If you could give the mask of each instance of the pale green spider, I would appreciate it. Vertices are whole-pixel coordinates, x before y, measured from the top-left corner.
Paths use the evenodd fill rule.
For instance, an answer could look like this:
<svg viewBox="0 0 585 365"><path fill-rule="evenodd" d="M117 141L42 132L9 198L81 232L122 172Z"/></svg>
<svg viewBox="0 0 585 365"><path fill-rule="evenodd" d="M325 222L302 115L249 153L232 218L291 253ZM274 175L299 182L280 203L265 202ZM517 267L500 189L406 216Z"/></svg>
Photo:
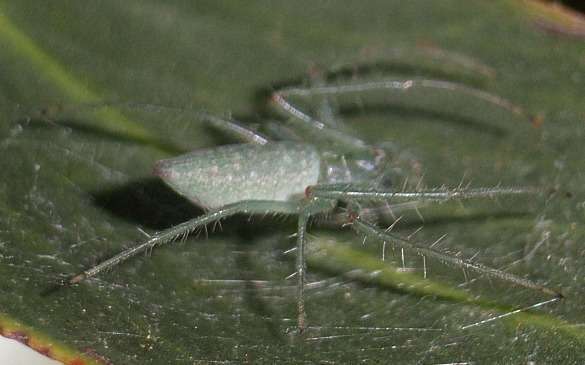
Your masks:
<svg viewBox="0 0 585 365"><path fill-rule="evenodd" d="M261 214L274 213L298 216L296 259L298 328L301 333L307 325L304 305L305 271L305 252L307 224L311 216L335 212L358 233L366 237L387 242L454 265L560 298L560 293L525 278L442 252L436 248L404 238L379 227L362 214L362 202L390 203L393 199L424 201L460 200L532 193L533 189L504 187L471 189L466 188L419 190L393 190L388 178L389 152L385 146L372 146L343 130L340 120L316 118L292 102L290 98L342 96L372 91L382 92L415 89L436 89L457 92L494 104L516 114L523 114L521 109L501 97L454 82L426 79L410 79L351 83L308 87L284 88L274 91L271 96L272 103L298 128L312 130L325 142L328 148L318 148L295 138L294 130L272 125L274 139L233 120L227 120L204 113L196 113L198 119L247 143L196 151L156 163L154 173L179 194L206 210L204 215L154 234L144 241L71 278L67 284L76 284L154 247L175 240L201 228L236 214Z"/></svg>

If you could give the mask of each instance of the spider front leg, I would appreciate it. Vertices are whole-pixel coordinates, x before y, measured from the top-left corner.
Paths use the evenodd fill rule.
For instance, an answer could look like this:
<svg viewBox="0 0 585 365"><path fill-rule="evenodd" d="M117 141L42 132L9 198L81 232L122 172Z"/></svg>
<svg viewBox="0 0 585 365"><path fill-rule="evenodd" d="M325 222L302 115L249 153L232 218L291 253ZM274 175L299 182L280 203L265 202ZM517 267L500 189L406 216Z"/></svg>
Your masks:
<svg viewBox="0 0 585 365"><path fill-rule="evenodd" d="M345 184L334 184L332 185L317 185L308 189L308 196L336 199L352 204L362 201L388 201L392 199L401 199L437 202L466 199L496 197L504 195L531 194L536 191L526 188L491 188L469 189L436 189L424 191L384 191ZM402 237L382 229L362 218L358 214L350 213L349 220L353 229L364 236L385 242L392 242L401 247L412 250L421 255L435 258L444 263L459 266L466 270L471 270L490 277L508 282L531 289L536 290L559 299L563 297L561 293L532 281L498 269L492 268L476 262L451 255L440 251L431 246Z"/></svg>
<svg viewBox="0 0 585 365"><path fill-rule="evenodd" d="M300 98L323 97L340 97L346 95L358 95L370 92L405 92L418 89L426 89L456 93L470 97L498 107L531 122L537 126L541 121L538 116L528 115L523 108L500 96L459 83L441 80L427 79L389 79L391 80L354 82L327 86L305 87L294 87L281 89L274 92L271 97L272 101L279 110L289 117L292 122L300 129L311 129L319 132L319 138L326 141L332 142L348 150L362 150L368 147L364 141L329 125L313 117L309 113L293 103L290 98L295 97Z"/></svg>

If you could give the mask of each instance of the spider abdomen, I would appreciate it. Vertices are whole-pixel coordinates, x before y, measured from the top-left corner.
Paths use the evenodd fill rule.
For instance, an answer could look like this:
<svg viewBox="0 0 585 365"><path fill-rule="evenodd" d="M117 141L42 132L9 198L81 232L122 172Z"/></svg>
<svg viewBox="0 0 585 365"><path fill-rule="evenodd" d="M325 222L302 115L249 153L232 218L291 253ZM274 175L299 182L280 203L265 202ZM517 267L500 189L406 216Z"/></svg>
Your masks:
<svg viewBox="0 0 585 365"><path fill-rule="evenodd" d="M217 208L227 204L245 200L262 200L287 201L302 195L306 186L318 184L320 169L320 157L314 146L288 142L277 142L264 145L242 144L221 146L216 148L197 150L174 158L158 161L153 172L174 190L203 208Z"/></svg>

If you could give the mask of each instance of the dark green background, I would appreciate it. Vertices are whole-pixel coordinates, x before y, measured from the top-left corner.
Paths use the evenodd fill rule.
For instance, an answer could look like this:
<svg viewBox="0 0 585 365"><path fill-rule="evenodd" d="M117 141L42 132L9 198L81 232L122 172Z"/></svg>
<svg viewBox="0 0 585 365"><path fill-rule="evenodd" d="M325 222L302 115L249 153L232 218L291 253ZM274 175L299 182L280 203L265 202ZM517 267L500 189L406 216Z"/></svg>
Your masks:
<svg viewBox="0 0 585 365"><path fill-rule="evenodd" d="M585 48L583 40L552 36L535 27L520 1L387 1L358 2L76 1L5 1L0 4L1 15L44 52L32 54L3 27L0 42L0 312L81 350L91 349L116 364L189 363L200 360L267 362L358 362L444 363L472 361L480 363L577 363L585 361L583 324L584 226L583 167ZM254 125L266 117L264 94L273 85L298 80L311 69L381 61L388 77L422 76L466 82L503 96L546 118L540 128L487 104L452 93L424 92L390 96L386 103L346 118L358 135L371 142L392 140L421 162L426 186L457 185L463 177L474 186L515 185L540 187L545 192L532 198L424 209L425 227L416 237L429 242L448 232L442 247L469 257L480 251L477 260L563 290L566 300L537 310L538 316L499 321L462 331L458 327L493 316L502 306L521 307L546 299L541 294L481 278L457 289L465 280L460 270L430 262L429 280L418 271L412 279L429 289L422 294L398 283L350 283L340 276L366 264L360 257L361 239L346 230L312 230L315 248L325 239L355 252L355 262L346 264L316 254L310 265L311 280L333 280L334 284L308 292L307 309L311 328L303 339L286 333L296 317L294 290L279 289L281 279L293 271L294 259L281 254L293 245L294 221L233 219L223 223L223 232L156 250L150 258L139 258L77 287L43 295L55 280L80 271L142 238L137 226L151 233L200 213L149 175L153 162L181 151L227 142L220 135L180 114L122 110L125 119L115 114L63 113L57 123L26 119L40 108L104 100L145 102L207 110L222 116L232 114ZM469 56L491 66L497 74L491 79L425 58L421 44ZM276 289L259 291L252 286L201 285L196 279L275 280ZM450 288L495 305L479 305L451 298L441 288ZM423 224L414 214L400 229L405 235ZM375 258L381 253L379 243L369 242L363 249ZM422 268L421 258L407 252L407 266ZM54 77L56 64L70 79ZM404 57L393 57L397 48ZM396 328L375 331L371 327Z"/></svg>

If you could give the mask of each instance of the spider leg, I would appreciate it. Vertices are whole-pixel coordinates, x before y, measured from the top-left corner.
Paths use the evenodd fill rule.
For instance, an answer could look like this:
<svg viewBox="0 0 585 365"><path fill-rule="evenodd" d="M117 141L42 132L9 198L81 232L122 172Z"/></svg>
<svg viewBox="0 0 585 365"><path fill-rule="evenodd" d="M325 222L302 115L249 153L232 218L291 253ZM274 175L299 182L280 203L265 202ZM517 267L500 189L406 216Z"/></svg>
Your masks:
<svg viewBox="0 0 585 365"><path fill-rule="evenodd" d="M439 70L443 69L451 73L464 75L468 74L481 79L490 79L496 77L496 72L493 68L470 56L443 49L432 45L417 44L415 47L396 47L374 50L370 50L362 52L362 56L352 62L346 62L335 65L327 70L327 76L347 75L354 77L358 77L376 70L382 71L393 66L412 65L411 67L423 68L431 66L440 66ZM412 60L416 60L415 64Z"/></svg>
<svg viewBox="0 0 585 365"><path fill-rule="evenodd" d="M403 92L418 89L426 89L445 90L470 96L479 100L489 103L536 124L540 123L539 117L526 114L523 108L500 96L456 82L431 79L390 79L392 80L355 82L333 85L283 88L273 92L271 99L278 109L286 115L300 128L309 128L318 130L321 138L334 142L350 150L362 150L371 148L366 142L356 137L342 131L332 125L312 116L301 108L290 101L290 97L315 97L338 96L350 94L358 94L373 91L392 91Z"/></svg>
<svg viewBox="0 0 585 365"><path fill-rule="evenodd" d="M427 191L401 192L389 192L357 187L346 184L334 184L330 185L317 185L309 188L307 196L336 199L350 203L362 201L387 201L394 198L413 199L421 201L428 200L432 202L438 202L442 201L492 197L508 194L512 195L534 193L534 190L523 188L492 188L470 189L436 189ZM451 264L461 267L465 270L471 270L487 276L508 282L560 298L562 294L554 290L527 279L469 260L454 256L438 250L431 245L427 245L386 231L371 223L354 213L350 213L349 220L354 230L366 237L385 242L392 242L400 247L412 250L421 255L432 257L446 264Z"/></svg>
<svg viewBox="0 0 585 365"><path fill-rule="evenodd" d="M307 224L310 217L309 214L301 213L298 220L297 243L297 260L296 264L297 284L297 325L299 333L303 332L305 327L306 317L304 302L304 297L305 275L306 271L305 248Z"/></svg>
<svg viewBox="0 0 585 365"><path fill-rule="evenodd" d="M459 83L444 80L424 79L394 79L390 80L349 83L328 86L312 87L296 87L280 89L273 94L273 101L283 110L292 116L306 122L312 123L316 127L321 128L322 123L316 120L308 120L304 117L305 113L296 108L285 99L292 96L303 97L350 94L384 90L389 91L406 91L416 89L429 89L446 90L467 95L497 106L521 117L527 118L525 111L519 106L504 98L494 94ZM528 119L532 120L532 116L528 116Z"/></svg>
<svg viewBox="0 0 585 365"><path fill-rule="evenodd" d="M357 201L386 202L390 200L394 202L399 201L419 201L442 202L452 200L460 200L478 198L495 198L504 195L519 195L534 194L539 191L531 188L518 187L472 188L458 188L454 189L442 188L438 188L426 190L408 191L396 191L380 190L373 188L349 184L322 184L309 187L308 192L309 196L342 200L346 201L350 200Z"/></svg>
<svg viewBox="0 0 585 365"><path fill-rule="evenodd" d="M307 78L308 87L302 88L293 87L276 90L272 95L272 99L282 111L298 120L306 122L308 126L319 129L330 138L347 146L360 149L366 147L364 142L343 132L339 131L343 124L339 122L338 117L331 102L330 97L348 92L345 86L333 87L327 85L328 80L344 77L360 78L367 75L376 70L382 71L394 62L402 63L410 62L414 59L420 59L444 66L448 66L458 72L465 71L482 78L493 78L496 72L490 67L470 57L430 46L421 46L414 48L394 48L386 50L376 56L381 57L380 61L342 63L324 70L313 68ZM397 89L405 89L404 85L409 82L417 82L416 87L439 88L467 92L488 101L512 107L516 110L521 109L502 98L458 83L432 80L403 80L401 84L392 84ZM317 116L314 118L287 100L288 96L316 96L320 98L317 111ZM356 90L356 92L366 91L368 90ZM362 83L363 86L371 83Z"/></svg>
<svg viewBox="0 0 585 365"><path fill-rule="evenodd" d="M208 125L242 142L263 145L269 143L270 139L262 134L246 126L242 123L233 119L226 119L218 117L200 110L196 110L191 108L182 108L146 103L122 102L104 102L102 103L81 104L69 107L65 106L61 106L55 110L50 110L46 108L34 114L38 114L41 119L50 120L56 119L54 114L59 114L71 112L96 111L106 108L125 108L131 110L136 110L156 113L169 112L191 114L195 119Z"/></svg>
<svg viewBox="0 0 585 365"><path fill-rule="evenodd" d="M319 130L321 138L331 141L342 146L347 149L361 151L369 148L368 144L364 141L356 137L343 132L324 123L314 118L287 101L279 90L272 95L273 102L283 111L288 115L292 117L292 121L302 123L297 123L297 126L301 128L306 127Z"/></svg>
<svg viewBox="0 0 585 365"><path fill-rule="evenodd" d="M469 260L458 257L442 252L422 243L407 239L379 228L370 223L365 221L359 217L354 217L351 223L353 228L358 232L370 238L376 239L385 242L392 242L401 247L413 250L421 255L435 258L444 263L451 264L494 278L508 282L531 289L539 291L545 294L560 298L563 295L557 291L541 285L531 280Z"/></svg>
<svg viewBox="0 0 585 365"><path fill-rule="evenodd" d="M297 260L296 264L297 286L297 312L298 316L297 320L298 330L300 334L304 331L306 323L306 315L304 305L304 294L306 267L305 251L306 241L307 225L310 218L316 214L326 212L334 208L336 204L335 200L315 198L304 202L299 213L297 236Z"/></svg>
<svg viewBox="0 0 585 365"><path fill-rule="evenodd" d="M203 215L157 233L152 235L146 240L133 247L131 247L104 261L95 266L80 273L71 278L67 284L74 284L96 275L103 271L118 265L127 260L143 252L147 252L156 246L171 242L184 235L187 235L199 228L218 221L225 218L239 213L252 214L278 213L283 214L299 214L300 206L299 202L267 201L241 201L212 210Z"/></svg>
<svg viewBox="0 0 585 365"><path fill-rule="evenodd" d="M361 151L371 148L366 142L314 117L289 101L289 97L315 97L336 96L347 94L357 94L370 91L406 91L414 89L431 89L446 90L468 95L499 107L532 122L538 122L537 117L527 115L521 107L502 97L459 83L441 80L427 79L407 79L403 80L393 80L350 83L328 86L300 87L286 88L275 91L272 95L272 100L279 110L290 117L292 122L296 122L296 126L300 128L308 128L319 131L319 138L331 141L351 151Z"/></svg>
<svg viewBox="0 0 585 365"><path fill-rule="evenodd" d="M270 139L266 136L256 131L233 119L227 120L209 114L205 114L201 119L207 122L215 128L230 136L237 138L244 142L253 144L264 145L270 142Z"/></svg>
<svg viewBox="0 0 585 365"><path fill-rule="evenodd" d="M152 235L145 241L123 251L91 268L72 277L66 284L72 285L94 276L123 262L143 252L147 252L157 246L172 242L182 236L187 235L199 228L236 214L242 213L249 214L259 214L274 213L294 215L298 213L297 250L296 273L298 278L297 289L298 328L300 333L305 329L306 317L304 306L304 292L306 268L305 249L307 228L307 224L311 216L331 210L335 207L337 201L329 199L315 198L299 202L277 201L243 201L231 204L210 211L203 215Z"/></svg>

